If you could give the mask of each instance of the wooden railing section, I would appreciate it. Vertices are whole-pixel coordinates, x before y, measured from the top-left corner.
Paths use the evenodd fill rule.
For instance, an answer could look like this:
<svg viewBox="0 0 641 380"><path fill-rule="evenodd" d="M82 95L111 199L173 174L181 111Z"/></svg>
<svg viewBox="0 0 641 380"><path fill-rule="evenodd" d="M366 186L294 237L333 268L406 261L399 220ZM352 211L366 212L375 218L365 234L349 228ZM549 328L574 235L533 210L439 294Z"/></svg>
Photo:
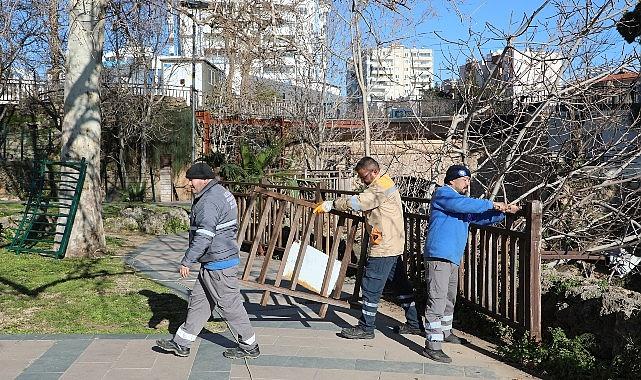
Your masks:
<svg viewBox="0 0 641 380"><path fill-rule="evenodd" d="M268 190L257 186L247 198L241 193L235 193L242 216L238 236L238 244L249 243L250 247L241 280L253 287L264 290L261 304L266 305L271 292L279 293L319 302L321 306L319 315L324 319L329 304L342 307L349 307L358 297L358 288L350 295L343 297L342 290L347 270L351 260L351 254L358 231L362 231L363 217L337 211L330 214L313 214L314 203L307 200ZM308 245L324 252L329 252L322 285L316 292L299 286L299 278ZM294 241L300 241L300 246L291 278L286 282L283 277L287 261ZM330 281L336 261L340 261L340 267L335 285L331 288ZM259 270L253 265L260 253L263 257ZM279 260L273 258L277 248L283 256ZM344 242L343 256L339 258L339 246ZM366 246L362 246L361 253L366 254Z"/></svg>
<svg viewBox="0 0 641 380"><path fill-rule="evenodd" d="M238 240L250 248L250 254L242 279L248 282L254 259L261 253L265 255L262 268L255 285L266 290L261 303L265 305L271 291L292 295L322 303L321 313L323 318L329 304L346 307L357 302L360 290L360 281L367 251L368 238L362 226L363 220L361 216L337 212L316 216L311 213L312 206L321 199L332 199L338 196L356 194L355 192L324 189L240 183L226 183L234 192L242 219ZM536 201L527 204L523 211L506 221L505 227L471 225L459 277L459 295L464 302L489 315L514 327L526 329L532 338L541 339L540 297L541 225L541 204ZM346 269L350 266L357 269L355 289L348 299L339 299L340 291L338 284L335 290L324 289L320 294L302 294L289 284L289 289L283 289L278 273L281 274L292 239L301 240L336 258L341 240L345 245L342 251L340 283L342 287ZM427 213L404 211L406 238L404 258L410 278L414 284L424 284L423 245L429 218ZM402 197L404 204L412 206L406 209L429 209L429 199ZM280 265L276 277L270 281L267 277L267 265ZM517 218L526 218L519 230L512 229ZM352 256L352 248L360 244L359 255ZM276 251L283 254L281 261L274 260L273 256ZM305 251L302 247L297 259L301 261ZM289 237L283 234L284 227L289 227ZM326 275L332 269L326 268ZM418 295L417 300L425 298Z"/></svg>
<svg viewBox="0 0 641 380"><path fill-rule="evenodd" d="M523 327L528 330L532 338L540 340L541 332L540 300L541 296L540 279L540 270L541 206L539 201L528 203L521 215L525 217L526 224L523 231L517 231L506 228L487 226L471 226L459 276L459 294L467 301L487 314L512 326Z"/></svg>

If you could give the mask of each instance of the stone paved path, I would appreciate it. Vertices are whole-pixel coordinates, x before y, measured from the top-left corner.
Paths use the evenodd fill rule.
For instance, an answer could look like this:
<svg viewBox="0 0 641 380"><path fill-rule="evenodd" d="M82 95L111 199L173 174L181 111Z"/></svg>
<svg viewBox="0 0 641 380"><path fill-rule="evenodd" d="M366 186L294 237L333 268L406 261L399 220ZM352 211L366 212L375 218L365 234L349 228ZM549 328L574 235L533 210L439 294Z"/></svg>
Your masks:
<svg viewBox="0 0 641 380"><path fill-rule="evenodd" d="M331 308L327 319L321 320L317 317L318 305L273 294L270 305L262 308L258 303L262 292L248 288L243 293L248 311L256 330L262 354L258 359L248 360L248 366L241 360L230 361L221 355L224 349L235 345L234 338L229 331L218 333L204 331L194 345L188 359L164 353L154 346L155 340L164 335L0 335L0 379L222 379L371 380L407 380L475 378L492 379L525 379L531 376L492 358L485 343L471 336L466 336L471 342L465 346L446 345L445 350L454 359L452 364L439 364L422 357L423 338L415 336L399 336L390 330L403 316L392 308L379 313L375 339L366 341L345 340L335 335L341 328L355 323L359 311ZM186 236L163 236L141 247L127 258L128 262L145 275L172 288L176 294L185 297L194 279L179 280L176 268L186 246Z"/></svg>

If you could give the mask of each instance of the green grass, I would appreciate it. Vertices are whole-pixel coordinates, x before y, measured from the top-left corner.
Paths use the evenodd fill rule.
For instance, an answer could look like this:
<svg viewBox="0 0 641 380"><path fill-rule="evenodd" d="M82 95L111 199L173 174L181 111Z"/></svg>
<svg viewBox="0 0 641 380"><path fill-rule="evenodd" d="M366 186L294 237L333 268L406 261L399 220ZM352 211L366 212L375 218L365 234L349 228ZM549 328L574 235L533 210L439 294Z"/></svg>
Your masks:
<svg viewBox="0 0 641 380"><path fill-rule="evenodd" d="M185 318L187 303L167 288L137 275L124 265L121 258L109 257L94 259L69 259L59 260L33 255L15 255L0 248L0 334L25 333L83 333L87 334L104 333L152 333L164 334L175 331ZM221 331L221 323L210 323L207 328L213 331Z"/></svg>
<svg viewBox="0 0 641 380"><path fill-rule="evenodd" d="M105 237L108 250L113 249L120 248L126 245L126 241L124 238L115 236L107 236Z"/></svg>
<svg viewBox="0 0 641 380"><path fill-rule="evenodd" d="M3 217L13 215L20 214L24 211L24 207L22 203L20 202L0 202L0 217Z"/></svg>

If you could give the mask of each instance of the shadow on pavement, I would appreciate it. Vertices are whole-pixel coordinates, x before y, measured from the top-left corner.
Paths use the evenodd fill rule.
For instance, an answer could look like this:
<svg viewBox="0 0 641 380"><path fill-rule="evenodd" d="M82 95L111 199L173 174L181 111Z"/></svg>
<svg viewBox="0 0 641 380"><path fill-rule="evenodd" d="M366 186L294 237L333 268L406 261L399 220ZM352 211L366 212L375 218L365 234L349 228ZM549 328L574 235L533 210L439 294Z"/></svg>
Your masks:
<svg viewBox="0 0 641 380"><path fill-rule="evenodd" d="M152 313L152 315L148 323L148 327L157 329L162 321L167 320L169 324L168 329L170 333L174 334L178 328L186 319L187 307L187 302L178 296L172 293L159 293L146 289L144 289L137 292L147 298L149 307Z"/></svg>
<svg viewBox="0 0 641 380"><path fill-rule="evenodd" d="M279 322L299 322L301 327L312 328L312 323L331 323L338 333L343 328L353 326L335 311L339 310L344 314L348 314L357 319L361 315L360 307L348 309L330 306L325 318L321 318L317 315L320 311L320 303L279 294L271 293L270 303L264 307L260 305L259 300L263 290L246 289L242 291L245 301L245 306L252 322L262 321ZM382 313L378 313L376 319L376 334L382 334L422 356L423 346L395 332L392 328L403 323Z"/></svg>

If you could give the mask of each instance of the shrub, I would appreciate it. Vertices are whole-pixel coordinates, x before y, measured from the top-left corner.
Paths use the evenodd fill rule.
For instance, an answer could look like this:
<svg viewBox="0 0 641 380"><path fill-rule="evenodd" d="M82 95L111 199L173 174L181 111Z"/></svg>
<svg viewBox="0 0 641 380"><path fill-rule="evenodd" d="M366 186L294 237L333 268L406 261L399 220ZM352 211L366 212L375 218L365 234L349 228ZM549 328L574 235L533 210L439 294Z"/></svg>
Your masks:
<svg viewBox="0 0 641 380"><path fill-rule="evenodd" d="M641 378L641 362L639 359L641 356L641 343L639 342L629 341L626 345L624 351L614 357L610 366L609 363L602 363L601 370L604 378L631 379L637 379Z"/></svg>
<svg viewBox="0 0 641 380"><path fill-rule="evenodd" d="M532 368L537 368L544 359L545 355L543 347L531 339L527 334L523 334L520 338L513 340L510 344L500 345L497 347L498 353L508 361L520 364L527 368L534 369Z"/></svg>
<svg viewBox="0 0 641 380"><path fill-rule="evenodd" d="M551 290L558 295L564 295L568 291L574 288L581 286L583 283L582 279L571 277L567 278L554 278L552 281L552 286Z"/></svg>
<svg viewBox="0 0 641 380"><path fill-rule="evenodd" d="M554 377L577 378L593 378L594 374L596 360L589 350L594 347L594 336L590 334L583 334L571 339L567 337L564 331L560 328L550 328L551 340L544 351L544 359L541 364L541 369L550 374L554 374Z"/></svg>
<svg viewBox="0 0 641 380"><path fill-rule="evenodd" d="M130 184L127 188L126 200L129 202L144 202L145 198L146 190L146 182L143 181L139 183L135 182Z"/></svg>
<svg viewBox="0 0 641 380"><path fill-rule="evenodd" d="M561 328L549 328L549 337L541 343L534 342L525 334L510 344L500 345L498 349L499 354L508 360L517 363L553 378L594 378L597 361L590 351L594 346L594 337L590 334L585 334L569 339Z"/></svg>
<svg viewBox="0 0 641 380"><path fill-rule="evenodd" d="M173 234L187 231L189 228L189 224L182 219L178 217L169 217L164 225L164 229L167 234Z"/></svg>

